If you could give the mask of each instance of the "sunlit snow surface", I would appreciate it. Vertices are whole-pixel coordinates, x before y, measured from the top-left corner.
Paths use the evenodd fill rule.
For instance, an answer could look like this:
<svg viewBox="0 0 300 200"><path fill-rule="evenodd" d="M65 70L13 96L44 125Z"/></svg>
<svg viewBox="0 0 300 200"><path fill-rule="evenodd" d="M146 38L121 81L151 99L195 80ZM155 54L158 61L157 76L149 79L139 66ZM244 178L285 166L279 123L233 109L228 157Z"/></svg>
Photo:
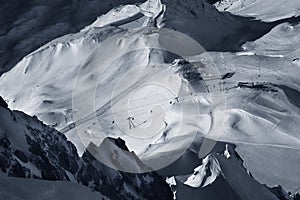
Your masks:
<svg viewBox="0 0 300 200"><path fill-rule="evenodd" d="M214 4L219 11L226 11L236 15L251 17L254 17L263 21L270 22L286 18L295 17L300 16L300 11L299 9L300 5L300 1L296 0L258 0L222 0Z"/></svg>
<svg viewBox="0 0 300 200"><path fill-rule="evenodd" d="M263 185L256 181L243 166L243 161L241 160L230 146L226 145L225 150L226 153L212 153L202 160L202 165L195 168L193 174L176 176L174 182L176 183L177 189L176 194L179 199L187 198L192 200L197 199L201 196L205 196L206 198L214 200L217 199L237 199L250 200L254 199L261 200L270 200L277 199L274 194ZM185 195L185 191L189 191Z"/></svg>
<svg viewBox="0 0 300 200"><path fill-rule="evenodd" d="M115 59L111 57L117 57L115 47L126 50L161 42L158 38L159 34L150 32L146 35L143 29L153 24L159 28L163 25L164 12L166 7L156 1L150 1L140 5L129 5L117 8L98 18L94 23L77 33L64 36L49 43L27 56L10 71L0 78L1 87L0 94L8 100L10 108L20 110L32 115L37 115L39 119L63 132L72 141L76 144L81 153L84 149L82 143L85 139L99 144L103 138L98 136L100 123L102 135L120 137L125 139L130 150L134 150L145 161L155 160L160 163L173 151L186 146L185 141L189 144L196 131L212 139L237 144L237 149L246 159L245 163L265 182L270 184L281 183L294 190L299 182L300 173L294 171L299 164L298 158L288 160L288 154L299 154L300 140L299 89L300 79L299 63L300 30L299 25L282 24L277 26L269 33L256 41L247 43L243 47L244 51L236 53L209 52L209 54L221 74L234 73L232 77L220 81L220 76L209 78L203 84L202 90L196 92L178 72L180 64L164 63L162 52L149 49L136 50ZM226 10L234 14L252 16L265 21L271 21L298 15L298 0L283 5L280 13L274 12L280 5L273 1L245 1L243 8L238 8L238 1L234 1L231 7ZM89 94L95 94L95 107L87 107L80 120L72 117L80 111L74 109L74 92L79 71L82 85L75 88L78 92L75 100L84 105L91 100ZM277 171L267 170L273 162L272 158L277 158L275 154L283 154L287 158L280 158L277 170L284 173L286 167L290 169L287 179L283 173L270 178ZM216 116L224 116L224 128L220 135L209 134L211 125L217 123L223 124L222 120L218 122L214 120ZM221 98L213 103L207 97L207 87L218 88L222 91ZM201 56L189 56L189 62L201 62ZM111 47L103 45L112 36L120 37L111 42ZM86 138L78 138L77 128L86 134ZM134 117L134 128L130 128L128 117ZM108 61L99 59L104 56L112 62L109 66L103 64ZM264 158L257 162L257 151ZM89 85L98 80L95 89ZM279 148L278 152L267 148ZM97 121L90 114L96 114ZM145 5L150 11L144 11ZM227 109L223 112L224 103ZM255 152L248 149L259 149ZM255 88L256 85L264 86ZM284 162L290 162L289 166Z"/></svg>
<svg viewBox="0 0 300 200"><path fill-rule="evenodd" d="M210 94L213 90L220 91L219 87L209 90L198 71L192 72L186 64L172 63L164 64L163 50L168 50L183 56L190 56L204 52L200 45L182 34L178 36L174 33L158 29L148 29L154 22L158 28L165 7L158 1L150 1L138 6L126 6L113 10L108 14L98 18L96 22L78 33L65 36L51 42L27 56L11 71L1 77L2 81L8 83L2 92L9 102L11 108L21 110L31 115L37 115L41 120L63 132L77 147L81 154L91 141L98 146L106 136L121 137L126 140L127 146L141 157L142 161L154 168L163 167L177 159L192 142L197 133L205 135L211 132L217 132L213 127L222 127L222 121L213 118L223 118L224 107L220 106L218 117L212 111L217 104L225 104L221 95ZM218 79L217 70L207 67L202 74ZM112 18L110 23L119 23L120 27L102 26L107 24L108 18ZM188 78L191 73L195 73L194 86L190 84ZM123 12L138 15L138 19L126 16ZM176 36L181 40L176 48ZM139 20L143 20L142 24L132 25ZM23 84L15 84L16 79ZM208 62L210 57L204 57Z"/></svg>

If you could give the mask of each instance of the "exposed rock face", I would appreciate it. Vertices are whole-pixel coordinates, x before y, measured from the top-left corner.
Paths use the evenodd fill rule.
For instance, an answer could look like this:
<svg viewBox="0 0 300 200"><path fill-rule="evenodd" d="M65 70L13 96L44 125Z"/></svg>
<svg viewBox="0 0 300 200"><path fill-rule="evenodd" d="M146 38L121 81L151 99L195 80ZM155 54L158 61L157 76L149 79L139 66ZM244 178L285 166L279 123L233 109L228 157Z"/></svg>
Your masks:
<svg viewBox="0 0 300 200"><path fill-rule="evenodd" d="M16 177L51 180L62 180L76 182L89 187L97 191L99 191L110 199L172 199L172 194L170 189L163 179L155 172L140 174L134 174L122 172L108 167L97 160L87 151L80 158L75 147L65 136L54 129L45 125L36 118L27 116L23 113L2 108L0 108L1 117L0 118L0 167L1 171L9 176ZM123 140L119 138L115 139L110 138L111 144L115 144L115 148L120 148L128 150Z"/></svg>
<svg viewBox="0 0 300 200"><path fill-rule="evenodd" d="M6 108L9 106L7 104L2 97L0 95L0 106Z"/></svg>
<svg viewBox="0 0 300 200"><path fill-rule="evenodd" d="M287 192L280 186L278 186L271 188L258 182L245 167L242 159L235 150L233 145L223 144L220 143L219 146L225 146L225 152L218 151L210 154L202 160L202 164L194 169L193 173L189 175L182 175L173 177L172 187L178 199L188 198L189 199L198 199L199 196L204 197L211 200L226 199L230 200L235 199L242 199L240 200L249 199L256 199L267 200L265 199L292 200L297 199L297 193L293 195Z"/></svg>
<svg viewBox="0 0 300 200"><path fill-rule="evenodd" d="M124 139L123 141L120 137L116 139L112 138L108 138L110 142L111 142L117 146L119 148L125 151L129 151L129 150L126 145Z"/></svg>

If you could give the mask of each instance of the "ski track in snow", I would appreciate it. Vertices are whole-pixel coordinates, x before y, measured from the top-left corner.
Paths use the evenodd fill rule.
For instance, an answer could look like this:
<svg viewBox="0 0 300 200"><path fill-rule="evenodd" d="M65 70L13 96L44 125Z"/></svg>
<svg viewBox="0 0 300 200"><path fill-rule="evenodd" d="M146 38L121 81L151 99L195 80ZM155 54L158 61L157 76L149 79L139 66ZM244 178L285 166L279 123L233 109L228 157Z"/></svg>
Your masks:
<svg viewBox="0 0 300 200"><path fill-rule="evenodd" d="M178 23L176 16L170 15L177 12L177 8L168 12L168 7L159 1L148 1L143 4L120 6L99 17L94 22L77 33L63 36L52 41L25 57L11 70L0 77L0 95L8 99L10 108L21 110L31 115L37 115L39 119L65 133L68 138L77 145L78 150L82 153L84 149L75 129L84 130L89 142L100 143L103 138L97 136L97 129L94 125L96 117L106 136L123 137L131 150L135 150L146 162L167 154L180 148L182 138L191 136L197 127L203 136L211 139L240 145L246 149L252 146L263 146L297 150L300 149L299 120L300 112L297 101L300 86L299 75L300 25L294 25L287 23L277 25L268 33L255 41L247 42L242 46L243 51L232 53L209 52L222 75L231 72L235 73L232 77L211 83L207 79L204 84L220 83L225 90L227 113L217 112L221 102L210 105L205 91L189 95L192 91L177 71L180 66L164 63L163 54L145 50L124 56L112 64L109 71L97 57L103 54L102 46L108 38L118 34L121 36L111 45L126 49L144 46L152 42L157 42L157 34L151 33L147 36L133 28L141 30L149 26L162 27L169 22L168 16L174 24ZM290 17L297 17L299 13L300 1L294 0L284 6L277 16L272 15L277 7L279 0L273 5L271 0L261 1L244 1L244 8L238 8L240 1L233 0L214 5L220 10L225 10L235 15L252 16L267 22L273 22ZM95 76L102 73L106 75L98 84L95 97L96 101L95 110L87 110L79 120L74 121L73 116L77 111L72 108L72 93L76 76L81 69L82 75L82 80L86 80L86 84L82 85L79 101L86 102L85 95L93 89L89 84ZM137 94L131 103L138 106L128 106L129 99L138 91L140 86L152 82L162 82L176 93L170 95L164 89L162 93L154 93L155 87L149 88L142 93ZM208 133L217 115L225 116L224 133L211 138ZM127 118L130 113L135 114L136 121L140 120L135 129L127 131L128 123ZM150 129L138 129L152 120L156 120L157 124L156 128L158 134L152 136ZM147 140L135 137L137 130L143 130L145 135L151 135ZM206 111L201 117L196 115L193 105ZM144 114L155 108L152 106L159 106L163 108L153 115ZM223 14L225 23L233 22L231 16ZM182 133L175 133L180 126L187 126L186 131ZM152 62L164 66L158 70L151 67ZM187 108L182 114L177 110L182 104ZM261 84L265 89L254 88L255 84ZM111 123L117 118L119 128ZM199 57L195 56L189 61L199 61ZM106 51L113 54L116 49L112 48ZM124 73L129 81L122 82ZM204 98L206 103L200 103L198 98ZM167 105L171 99L175 106ZM218 36L222 31L217 31L214 36ZM113 90L117 90L114 95L109 95ZM126 130L128 134L124 135L122 129ZM293 95L287 88L294 90ZM210 111L214 111L215 115L210 115ZM183 121L180 115L187 117ZM176 102L176 97L183 100ZM134 66L141 66L137 70ZM133 74L126 74L132 70ZM265 7L270 8L265 11Z"/></svg>
<svg viewBox="0 0 300 200"><path fill-rule="evenodd" d="M221 0L214 4L219 11L224 11L229 12L236 15L251 17L255 17L257 19L268 22L272 22L283 19L294 17L298 17L300 14L300 1L296 0L276 1L272 0Z"/></svg>

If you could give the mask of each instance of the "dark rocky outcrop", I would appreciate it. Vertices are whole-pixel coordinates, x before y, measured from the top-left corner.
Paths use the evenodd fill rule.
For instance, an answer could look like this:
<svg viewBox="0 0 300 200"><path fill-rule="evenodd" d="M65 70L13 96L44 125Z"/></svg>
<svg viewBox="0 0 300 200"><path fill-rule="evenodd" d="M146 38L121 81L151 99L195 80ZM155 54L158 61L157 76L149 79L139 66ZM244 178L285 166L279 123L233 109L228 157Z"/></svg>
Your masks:
<svg viewBox="0 0 300 200"><path fill-rule="evenodd" d="M8 108L8 106L4 99L0 96L0 107Z"/></svg>
<svg viewBox="0 0 300 200"><path fill-rule="evenodd" d="M27 116L23 113L2 108L0 108L0 112L3 117L0 118L0 170L8 176L16 177L51 180L59 180L75 182L91 188L102 193L110 199L172 199L172 194L170 189L161 176L154 172L136 174L123 172L109 167L99 161L87 150L82 157L78 156L75 146L62 134L54 129L47 126L41 122L36 118ZM132 154L126 146L125 142L120 138L117 139L109 138L105 141L110 141L114 146Z"/></svg>

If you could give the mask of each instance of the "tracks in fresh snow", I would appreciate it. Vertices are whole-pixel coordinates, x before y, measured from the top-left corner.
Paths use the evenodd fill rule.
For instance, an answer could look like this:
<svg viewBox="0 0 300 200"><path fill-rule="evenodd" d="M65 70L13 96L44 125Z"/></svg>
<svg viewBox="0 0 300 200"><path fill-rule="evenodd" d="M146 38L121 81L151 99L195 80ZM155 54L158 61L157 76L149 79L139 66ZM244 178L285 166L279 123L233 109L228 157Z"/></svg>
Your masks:
<svg viewBox="0 0 300 200"><path fill-rule="evenodd" d="M103 117L112 116L129 111L137 110L145 107L157 105L160 103L163 103L171 101L174 103L180 103L187 100L185 99L191 95L186 95L184 96L175 96L171 98L163 99L165 100L153 103L145 104L144 105L132 108L119 110L120 111L114 112L106 113L110 108L107 107L111 105L111 101L108 102L103 106L96 111L90 114L86 117L70 124L64 128L63 127L60 131L61 133L65 133L87 122L91 120L96 116L97 117ZM102 120L98 119L99 122L103 123L112 123ZM150 97L146 97L137 99L138 100L144 100ZM192 94L195 95L196 95L196 93Z"/></svg>

